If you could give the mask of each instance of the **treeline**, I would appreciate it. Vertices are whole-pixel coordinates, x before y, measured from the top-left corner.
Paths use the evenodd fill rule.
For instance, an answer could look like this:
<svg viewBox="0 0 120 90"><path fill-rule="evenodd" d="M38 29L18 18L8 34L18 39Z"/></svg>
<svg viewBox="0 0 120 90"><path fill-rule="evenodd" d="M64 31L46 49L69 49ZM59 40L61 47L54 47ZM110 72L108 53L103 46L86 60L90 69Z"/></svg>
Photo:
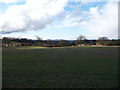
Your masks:
<svg viewBox="0 0 120 90"><path fill-rule="evenodd" d="M120 39L113 39L111 40L106 37L101 37L97 39L99 40L89 40L84 37L84 36L81 36L77 37L77 40L42 40L41 38L37 37L37 40L35 40L24 38L16 38L4 37L1 39L0 40L2 42L1 44L0 42L1 46L5 47L4 46L8 47L13 46L35 46L50 47L55 47L70 46L77 46L92 45L103 45L114 46L118 45L116 46L120 45Z"/></svg>

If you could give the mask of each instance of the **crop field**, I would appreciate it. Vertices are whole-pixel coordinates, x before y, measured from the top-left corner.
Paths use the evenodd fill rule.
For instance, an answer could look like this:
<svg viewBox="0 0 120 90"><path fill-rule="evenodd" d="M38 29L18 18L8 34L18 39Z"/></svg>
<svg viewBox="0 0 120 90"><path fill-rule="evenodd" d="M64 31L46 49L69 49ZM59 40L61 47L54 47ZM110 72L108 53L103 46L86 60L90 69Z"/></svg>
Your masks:
<svg viewBox="0 0 120 90"><path fill-rule="evenodd" d="M72 47L54 48L50 48L30 47L3 47L2 52L2 82L3 88L114 88L118 87L118 47Z"/></svg>

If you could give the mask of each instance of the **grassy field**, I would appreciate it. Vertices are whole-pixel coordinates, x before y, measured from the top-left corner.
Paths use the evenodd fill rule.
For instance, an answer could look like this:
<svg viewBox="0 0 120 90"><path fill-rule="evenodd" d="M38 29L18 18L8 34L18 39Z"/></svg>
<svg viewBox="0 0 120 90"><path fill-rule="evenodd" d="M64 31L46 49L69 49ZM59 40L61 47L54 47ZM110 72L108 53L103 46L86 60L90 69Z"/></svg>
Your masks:
<svg viewBox="0 0 120 90"><path fill-rule="evenodd" d="M3 48L2 58L3 72L3 88L113 88L118 87L118 47L76 47L56 48L50 48L30 47L16 47L11 48Z"/></svg>

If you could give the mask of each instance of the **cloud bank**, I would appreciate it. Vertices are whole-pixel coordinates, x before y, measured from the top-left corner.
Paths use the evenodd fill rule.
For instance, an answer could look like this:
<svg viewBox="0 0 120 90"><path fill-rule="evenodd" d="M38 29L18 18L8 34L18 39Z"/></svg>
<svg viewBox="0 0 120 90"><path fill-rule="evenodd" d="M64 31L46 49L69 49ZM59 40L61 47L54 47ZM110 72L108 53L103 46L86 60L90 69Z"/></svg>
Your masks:
<svg viewBox="0 0 120 90"><path fill-rule="evenodd" d="M64 11L64 7L66 6L67 2L67 0L26 0L25 4L21 5L10 5L9 7L5 13L0 15L0 29L2 32L3 33L8 33L21 31L30 30L36 30L41 29L47 26L47 25L52 23L55 19L55 17ZM18 0L12 0L15 2L20 1ZM10 3L9 1L8 3Z"/></svg>
<svg viewBox="0 0 120 90"><path fill-rule="evenodd" d="M86 25L88 29L91 34L91 37L104 36L115 38L118 38L118 4L116 3L108 3L100 10L99 11L98 7L94 8L90 8L90 11L89 11L91 15L91 19L89 20L87 25Z"/></svg>
<svg viewBox="0 0 120 90"><path fill-rule="evenodd" d="M110 2L108 2L100 8L98 6L94 7L90 7L88 10L88 11L81 10L77 8L76 8L72 11L67 13L66 16L65 20L62 22L61 23L61 24L56 25L52 26L56 28L71 27L82 27L89 33L88 37L91 38L95 37L94 38L102 36L106 36L112 38L118 38L118 3L114 2L116 3ZM77 7L76 5L75 7Z"/></svg>
<svg viewBox="0 0 120 90"><path fill-rule="evenodd" d="M99 7L100 3L98 6L90 6L87 11L83 10L82 11L82 7L88 6L91 3L87 2L88 3L83 2L79 4L75 5L76 4L69 4L67 3L71 1L69 0L20 0L26 3L20 5L16 4L14 4L10 5L8 9L2 14L0 14L0 29L2 33L9 33L23 31L27 31L38 30L46 28L46 27L51 28L64 28L79 27L81 30L81 27L86 29L85 30L90 34L88 35L86 35L90 38L96 37L105 36L113 38L118 38L118 5L117 0L115 1L117 2L112 2L112 0L107 0L110 1L106 3L106 4ZM19 0L1 0L3 4L4 3L17 3L21 1ZM69 7L67 11L65 8L65 7ZM69 9L71 8L72 10Z"/></svg>

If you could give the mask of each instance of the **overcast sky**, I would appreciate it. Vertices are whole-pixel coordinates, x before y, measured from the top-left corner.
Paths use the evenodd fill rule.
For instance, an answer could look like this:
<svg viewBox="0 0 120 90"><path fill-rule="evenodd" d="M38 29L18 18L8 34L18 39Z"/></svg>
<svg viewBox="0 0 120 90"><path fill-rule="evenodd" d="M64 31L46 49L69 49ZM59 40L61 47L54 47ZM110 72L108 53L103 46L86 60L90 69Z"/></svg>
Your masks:
<svg viewBox="0 0 120 90"><path fill-rule="evenodd" d="M74 40L80 35L84 35L89 39L97 39L98 37L105 36L111 39L115 39L118 38L118 5L117 0L105 0L102 2L97 2L101 0L87 0L90 1L84 0L0 0L0 34L2 34L2 37L9 36L7 37L27 38L32 39L36 39L36 36L38 36L45 40L46 39L65 39L70 40L68 39Z"/></svg>

